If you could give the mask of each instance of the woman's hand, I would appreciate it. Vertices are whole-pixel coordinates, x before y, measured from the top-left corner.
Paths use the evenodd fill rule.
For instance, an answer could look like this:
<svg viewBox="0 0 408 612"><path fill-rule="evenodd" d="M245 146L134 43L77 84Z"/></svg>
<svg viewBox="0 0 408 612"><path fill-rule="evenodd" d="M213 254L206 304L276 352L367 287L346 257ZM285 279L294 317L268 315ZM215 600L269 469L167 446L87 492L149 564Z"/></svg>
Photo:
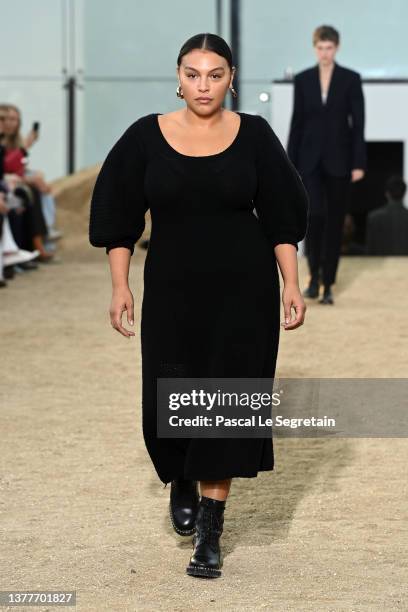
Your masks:
<svg viewBox="0 0 408 612"><path fill-rule="evenodd" d="M302 325L304 321L306 309L306 305L301 294L298 284L285 284L282 294L282 300L284 311L285 322L281 323L285 330L294 329ZM292 322L292 306L295 312L295 318Z"/></svg>
<svg viewBox="0 0 408 612"><path fill-rule="evenodd" d="M134 332L128 330L122 326L122 315L125 310L127 313L127 320L128 324L133 325L134 323L134 299L129 287L126 286L113 289L112 299L109 313L112 327L126 337L135 336Z"/></svg>

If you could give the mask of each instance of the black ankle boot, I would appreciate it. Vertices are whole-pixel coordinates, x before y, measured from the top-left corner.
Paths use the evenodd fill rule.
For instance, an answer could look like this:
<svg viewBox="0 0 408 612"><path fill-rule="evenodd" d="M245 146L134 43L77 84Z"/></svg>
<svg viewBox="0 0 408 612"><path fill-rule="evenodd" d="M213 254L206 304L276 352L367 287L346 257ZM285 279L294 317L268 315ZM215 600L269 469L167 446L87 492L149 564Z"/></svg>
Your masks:
<svg viewBox="0 0 408 612"><path fill-rule="evenodd" d="M226 502L202 496L199 505L196 521L196 532L193 538L193 553L190 559L190 562L186 569L187 574L193 576L211 578L215 578L221 576L221 569L223 562L222 552L220 548L219 539L223 531L224 513Z"/></svg>
<svg viewBox="0 0 408 612"><path fill-rule="evenodd" d="M179 479L171 480L171 485L169 507L170 518L174 529L179 535L188 536L195 533L195 525L199 501L199 496L197 486L197 481L184 479Z"/></svg>
<svg viewBox="0 0 408 612"><path fill-rule="evenodd" d="M304 297L313 298L317 298L319 294L320 285L319 278L317 277L312 277L310 281L309 286L304 290L303 295Z"/></svg>
<svg viewBox="0 0 408 612"><path fill-rule="evenodd" d="M330 284L326 286L324 286L324 289L323 296L319 301L319 303L324 304L333 304L334 302Z"/></svg>

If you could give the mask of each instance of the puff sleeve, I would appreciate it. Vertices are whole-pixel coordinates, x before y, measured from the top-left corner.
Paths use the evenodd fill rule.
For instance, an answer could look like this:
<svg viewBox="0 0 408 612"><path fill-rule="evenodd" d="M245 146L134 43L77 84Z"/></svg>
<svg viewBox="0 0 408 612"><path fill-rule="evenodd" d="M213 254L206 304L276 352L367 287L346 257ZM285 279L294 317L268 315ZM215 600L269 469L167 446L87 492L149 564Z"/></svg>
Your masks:
<svg viewBox="0 0 408 612"><path fill-rule="evenodd" d="M305 236L307 230L309 201L307 193L300 176L285 151L281 143L269 124L262 116L256 116L256 156L257 188L253 202L257 216L272 246L283 243L288 243L294 245L298 251L298 244Z"/></svg>
<svg viewBox="0 0 408 612"><path fill-rule="evenodd" d="M125 131L109 152L98 174L91 198L89 226L89 240L92 246L99 247L105 247L107 255L112 248L119 247L127 247L133 256L135 244L142 234L145 227L145 213L148 208L144 194L145 153L140 131L140 119Z"/></svg>

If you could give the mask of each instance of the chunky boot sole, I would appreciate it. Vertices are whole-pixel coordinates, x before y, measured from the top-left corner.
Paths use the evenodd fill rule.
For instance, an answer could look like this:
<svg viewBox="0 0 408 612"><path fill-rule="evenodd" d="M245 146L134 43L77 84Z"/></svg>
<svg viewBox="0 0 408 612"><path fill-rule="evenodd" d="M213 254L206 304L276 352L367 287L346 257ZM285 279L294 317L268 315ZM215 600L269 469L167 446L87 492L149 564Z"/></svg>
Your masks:
<svg viewBox="0 0 408 612"><path fill-rule="evenodd" d="M189 536L195 534L196 530L194 526L191 530L183 530L176 526L173 520L172 510L171 508L171 504L169 501L169 514L172 525L174 529L179 535L184 536Z"/></svg>
<svg viewBox="0 0 408 612"><path fill-rule="evenodd" d="M192 565L190 564L186 569L187 574L195 577L214 578L220 577L222 573L220 569L210 568L209 567Z"/></svg>

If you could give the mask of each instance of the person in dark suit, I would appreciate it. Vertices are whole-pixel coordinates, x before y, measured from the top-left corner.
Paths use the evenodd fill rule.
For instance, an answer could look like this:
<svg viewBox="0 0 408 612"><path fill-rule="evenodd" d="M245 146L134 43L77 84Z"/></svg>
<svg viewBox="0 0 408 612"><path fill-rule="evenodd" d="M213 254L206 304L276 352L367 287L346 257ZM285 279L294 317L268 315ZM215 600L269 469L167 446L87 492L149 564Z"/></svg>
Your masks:
<svg viewBox="0 0 408 612"><path fill-rule="evenodd" d="M339 46L339 33L333 27L324 25L316 29L313 35L313 42L318 61L316 65L295 75L294 82L294 101L287 152L302 178L309 195L310 202L307 234L305 238L306 252L310 274L309 286L304 292L305 297L315 298L319 296L320 284L324 285L323 297L319 303L330 304L334 302L331 287L335 282L340 254L343 227L349 194L350 183L362 179L366 168L366 150L364 138L365 109L360 74L335 62L335 56Z"/></svg>
<svg viewBox="0 0 408 612"><path fill-rule="evenodd" d="M385 193L387 200L387 204L379 209L374 210L368 215L367 222L366 245L365 251L367 255L388 256L394 255L401 256L408 255L408 210L403 203L403 199L406 192L406 184L400 176L391 176L386 183Z"/></svg>

